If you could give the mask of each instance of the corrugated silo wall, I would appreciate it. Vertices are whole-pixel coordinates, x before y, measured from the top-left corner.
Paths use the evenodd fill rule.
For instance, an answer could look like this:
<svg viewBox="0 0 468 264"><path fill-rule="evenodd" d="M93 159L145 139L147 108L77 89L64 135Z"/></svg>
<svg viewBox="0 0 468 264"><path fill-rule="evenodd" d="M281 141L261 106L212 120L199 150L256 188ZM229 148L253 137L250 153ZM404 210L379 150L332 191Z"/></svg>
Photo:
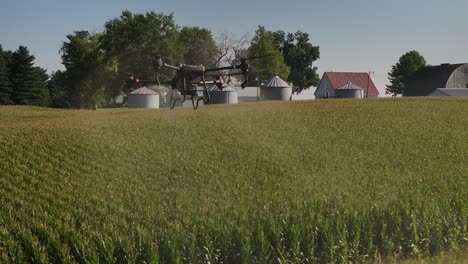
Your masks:
<svg viewBox="0 0 468 264"><path fill-rule="evenodd" d="M235 91L209 91L210 99L209 104L237 104L239 101L238 97L238 93Z"/></svg>
<svg viewBox="0 0 468 264"><path fill-rule="evenodd" d="M283 88L277 87L264 87L266 88L261 88L260 93L262 99L265 100L290 100L292 92L292 88L290 87Z"/></svg>
<svg viewBox="0 0 468 264"><path fill-rule="evenodd" d="M362 90L356 89L337 89L335 92L335 97L338 98L362 98Z"/></svg>
<svg viewBox="0 0 468 264"><path fill-rule="evenodd" d="M128 94L128 107L131 108L159 108L159 95L156 94L150 95L132 94Z"/></svg>
<svg viewBox="0 0 468 264"><path fill-rule="evenodd" d="M459 67L453 72L449 78L445 87L446 88L468 88L468 64L466 64Z"/></svg>

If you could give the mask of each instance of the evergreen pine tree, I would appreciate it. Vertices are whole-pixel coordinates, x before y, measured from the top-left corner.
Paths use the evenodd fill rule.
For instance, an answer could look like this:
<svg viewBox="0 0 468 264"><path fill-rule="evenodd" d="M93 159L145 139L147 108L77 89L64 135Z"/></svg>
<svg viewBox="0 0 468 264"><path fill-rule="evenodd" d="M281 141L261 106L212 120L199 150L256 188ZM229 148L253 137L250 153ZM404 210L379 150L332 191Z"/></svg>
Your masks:
<svg viewBox="0 0 468 264"><path fill-rule="evenodd" d="M12 96L13 103L20 104L41 105L41 99L43 95L43 90L45 86L44 73L34 66L34 56L30 54L27 48L21 45L12 55L12 58L10 72L10 79L13 91Z"/></svg>
<svg viewBox="0 0 468 264"><path fill-rule="evenodd" d="M12 90L9 78L8 68L8 64L6 56L7 54L5 51L4 53L1 44L0 46L0 104L7 104L11 103L11 98Z"/></svg>

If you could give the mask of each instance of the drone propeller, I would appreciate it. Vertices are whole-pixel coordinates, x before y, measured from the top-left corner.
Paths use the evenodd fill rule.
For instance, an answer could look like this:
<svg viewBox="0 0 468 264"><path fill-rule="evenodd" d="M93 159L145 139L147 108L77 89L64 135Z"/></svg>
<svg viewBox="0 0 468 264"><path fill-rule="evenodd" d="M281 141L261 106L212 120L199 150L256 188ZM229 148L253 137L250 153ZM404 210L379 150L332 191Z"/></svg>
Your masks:
<svg viewBox="0 0 468 264"><path fill-rule="evenodd" d="M243 89L245 88L248 81L248 74L250 66L249 65L247 62L247 60L251 60L258 59L266 57L273 56L273 54L265 54L261 55L244 58L240 58L240 69L242 70L243 78L244 76L244 81L241 85L241 86Z"/></svg>
<svg viewBox="0 0 468 264"><path fill-rule="evenodd" d="M273 54L265 54L261 55L248 57L242 57L240 58L241 62L243 60L250 60L259 59L265 57L273 56Z"/></svg>
<svg viewBox="0 0 468 264"><path fill-rule="evenodd" d="M234 76L241 75L244 73L242 72L229 72L231 73L222 74L222 76Z"/></svg>
<svg viewBox="0 0 468 264"><path fill-rule="evenodd" d="M167 68L178 71L181 68L163 62L163 59L167 60L169 59L160 55L156 55L155 58L155 64L156 80L159 86L161 83L159 79L159 73L162 68Z"/></svg>
<svg viewBox="0 0 468 264"><path fill-rule="evenodd" d="M163 57L157 56L156 57L155 67L156 65L156 71L158 71L162 68L164 64L162 58Z"/></svg>
<svg viewBox="0 0 468 264"><path fill-rule="evenodd" d="M122 76L123 75L132 76L136 75L134 73L121 70L120 71L119 69L118 74Z"/></svg>
<svg viewBox="0 0 468 264"><path fill-rule="evenodd" d="M162 54L156 54L156 57L159 57L163 59L169 60L169 57L161 55Z"/></svg>
<svg viewBox="0 0 468 264"><path fill-rule="evenodd" d="M243 89L245 88L248 81L248 77L249 67L250 67L248 63L247 64L247 59L241 59L240 68L242 72L242 74L244 78L244 82L242 82L241 86Z"/></svg>

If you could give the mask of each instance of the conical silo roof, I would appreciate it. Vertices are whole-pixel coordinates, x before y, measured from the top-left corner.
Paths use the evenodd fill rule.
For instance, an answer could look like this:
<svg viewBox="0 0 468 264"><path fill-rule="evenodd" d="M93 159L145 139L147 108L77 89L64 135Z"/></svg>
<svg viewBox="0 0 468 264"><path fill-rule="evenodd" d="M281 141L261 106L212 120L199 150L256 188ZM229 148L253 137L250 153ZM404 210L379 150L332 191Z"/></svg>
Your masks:
<svg viewBox="0 0 468 264"><path fill-rule="evenodd" d="M216 84L212 84L207 87L207 91L212 92L214 92L221 91L217 85ZM222 91L225 92L232 92L237 91L231 86L226 86L228 87L223 87Z"/></svg>
<svg viewBox="0 0 468 264"><path fill-rule="evenodd" d="M262 88L267 88L271 87L280 88L287 88L292 87L286 81L282 80L279 76L275 76L270 80L266 82L261 85Z"/></svg>
<svg viewBox="0 0 468 264"><path fill-rule="evenodd" d="M158 93L152 90L147 88L148 87L142 87L132 92L130 92L130 94L135 95L158 95Z"/></svg>
<svg viewBox="0 0 468 264"><path fill-rule="evenodd" d="M336 88L336 90L362 90L364 89L356 85L351 82L348 83L342 86Z"/></svg>

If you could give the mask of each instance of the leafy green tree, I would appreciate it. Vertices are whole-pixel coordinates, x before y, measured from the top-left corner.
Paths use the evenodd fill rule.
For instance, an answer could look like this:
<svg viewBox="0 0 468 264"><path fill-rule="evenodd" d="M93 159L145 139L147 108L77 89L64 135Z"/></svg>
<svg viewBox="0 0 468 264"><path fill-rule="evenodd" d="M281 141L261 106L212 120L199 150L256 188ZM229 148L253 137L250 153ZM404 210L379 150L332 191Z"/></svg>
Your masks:
<svg viewBox="0 0 468 264"><path fill-rule="evenodd" d="M50 106L56 108L66 108L68 107L67 102L68 101L66 87L65 89L66 83L66 76L64 72L60 70L57 71L52 73L48 82L47 86L49 91L50 97Z"/></svg>
<svg viewBox="0 0 468 264"><path fill-rule="evenodd" d="M45 89L46 82L48 77L44 69L38 67L34 67L34 56L30 54L27 48L21 45L12 55L11 59L10 74L10 79L12 86L12 95L11 97L14 104L44 105Z"/></svg>
<svg viewBox="0 0 468 264"><path fill-rule="evenodd" d="M104 67L100 73L98 80L102 88L97 91L96 100L99 105L110 107L118 106L116 100L118 96L122 95L122 82L119 78L117 63L114 61L109 62L104 61Z"/></svg>
<svg viewBox="0 0 468 264"><path fill-rule="evenodd" d="M173 63L180 62L183 58L181 48L179 44L179 32L172 15L157 14L154 12L148 12L145 14L133 14L127 10L122 12L121 16L106 23L104 33L100 39L101 47L105 52L107 60L116 62L119 74L120 82L123 83L129 74L134 74L144 79L154 79L156 71L155 57L158 55L164 56L166 63ZM166 70L161 70L161 76L163 79L172 76L173 72Z"/></svg>
<svg viewBox="0 0 468 264"><path fill-rule="evenodd" d="M48 75L46 70L40 67L34 67L34 74L36 86L38 90L39 94L39 101L35 104L39 106L49 107L51 103L50 92L49 94L48 85L49 75Z"/></svg>
<svg viewBox="0 0 468 264"><path fill-rule="evenodd" d="M62 62L66 69L65 74L65 86L69 104L73 107L80 108L87 108L94 107L96 100L95 96L98 90L102 88L101 76L105 70L104 59L104 55L100 48L99 38L99 34L91 34L87 31L78 31L73 34L67 36L68 41L64 42L60 51L62 55Z"/></svg>
<svg viewBox="0 0 468 264"><path fill-rule="evenodd" d="M426 66L426 62L425 58L416 51L410 51L401 56L396 64L392 66L392 70L388 73L389 77L390 85L386 85L386 94L391 94L394 96L403 94L406 90L406 84L409 79L416 71L425 66Z"/></svg>
<svg viewBox="0 0 468 264"><path fill-rule="evenodd" d="M204 28L194 27L183 27L180 33L180 43L183 50L184 57L183 59L185 64L191 64L195 65L202 64L205 66L211 67L215 65L216 61L217 49L216 43L213 38L212 33L208 30Z"/></svg>
<svg viewBox="0 0 468 264"><path fill-rule="evenodd" d="M298 93L312 86L317 86L320 80L317 72L317 68L312 66L314 61L320 58L319 46L313 46L309 41L309 34L299 31L293 34L291 33L286 34L282 31L278 31L276 32L272 32L275 47L282 52L286 65L290 67L291 70L287 80L293 83L294 91Z"/></svg>
<svg viewBox="0 0 468 264"><path fill-rule="evenodd" d="M273 77L278 76L284 79L288 78L290 72L290 68L285 64L282 54L274 45L274 37L272 33L266 30L264 26L259 26L255 33L255 35L251 41L251 45L248 52L251 56L258 56L269 55L250 61L252 68L250 72L250 81L256 78L258 73L258 82L264 82Z"/></svg>
<svg viewBox="0 0 468 264"><path fill-rule="evenodd" d="M0 46L0 104L10 104L11 102L11 98L12 90L9 78L9 74L7 57L7 53L3 51L1 44Z"/></svg>

